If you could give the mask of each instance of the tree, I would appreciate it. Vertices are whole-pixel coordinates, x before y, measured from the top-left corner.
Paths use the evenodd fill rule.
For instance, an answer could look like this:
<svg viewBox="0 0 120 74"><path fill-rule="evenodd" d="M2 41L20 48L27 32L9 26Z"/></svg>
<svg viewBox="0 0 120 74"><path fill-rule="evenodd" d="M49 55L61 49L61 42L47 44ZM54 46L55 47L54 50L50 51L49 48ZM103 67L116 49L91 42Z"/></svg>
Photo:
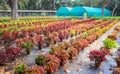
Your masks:
<svg viewBox="0 0 120 74"><path fill-rule="evenodd" d="M112 16L114 16L115 11L119 5L120 4L120 0L114 0L113 4L114 2L114 7L112 11Z"/></svg>
<svg viewBox="0 0 120 74"><path fill-rule="evenodd" d="M109 4L110 0L102 0L102 4L101 2L102 6L102 17L104 17L104 8Z"/></svg>
<svg viewBox="0 0 120 74"><path fill-rule="evenodd" d="M0 10L5 10L9 9L9 7L4 0L0 0Z"/></svg>
<svg viewBox="0 0 120 74"><path fill-rule="evenodd" d="M5 0L10 7L11 8L12 18L13 20L17 20L18 18L18 10L17 12L18 8L18 0Z"/></svg>

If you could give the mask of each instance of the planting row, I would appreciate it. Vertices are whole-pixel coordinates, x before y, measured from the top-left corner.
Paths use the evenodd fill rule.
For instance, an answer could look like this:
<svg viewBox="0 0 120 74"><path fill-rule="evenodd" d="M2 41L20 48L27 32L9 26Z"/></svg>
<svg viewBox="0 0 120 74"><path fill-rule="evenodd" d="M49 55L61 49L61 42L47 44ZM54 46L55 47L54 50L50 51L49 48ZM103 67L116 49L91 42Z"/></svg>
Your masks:
<svg viewBox="0 0 120 74"><path fill-rule="evenodd" d="M49 33L56 31L63 30L63 29L67 29L76 25L82 24L83 21L80 21L79 20L74 22L70 21L61 21L45 26L35 26L35 24L40 25L38 24L39 22L34 23L34 25L33 25L29 23L26 23L22 25L25 27L20 27L18 28L22 30L18 30L14 29L17 27L13 27L13 30L15 31L4 31L1 37L0 41L1 45L4 44L5 45L7 43L11 43L15 41L17 39L28 37L32 37L40 35L44 35L42 36L46 35L44 36L49 35ZM86 22L90 21L90 20L86 20L86 21L83 22ZM28 24L27 28L25 25L27 25ZM93 21L92 19L91 22L92 21Z"/></svg>

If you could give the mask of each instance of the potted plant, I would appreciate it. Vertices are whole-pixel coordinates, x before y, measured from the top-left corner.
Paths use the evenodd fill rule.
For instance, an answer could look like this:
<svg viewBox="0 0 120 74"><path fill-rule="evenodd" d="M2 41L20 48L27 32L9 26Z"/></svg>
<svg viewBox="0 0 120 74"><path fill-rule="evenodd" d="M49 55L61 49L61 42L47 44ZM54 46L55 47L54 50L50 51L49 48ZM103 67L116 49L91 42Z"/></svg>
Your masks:
<svg viewBox="0 0 120 74"><path fill-rule="evenodd" d="M23 42L22 44L22 48L26 50L27 54L30 54L30 50L33 46L33 42L29 40L30 41Z"/></svg>
<svg viewBox="0 0 120 74"><path fill-rule="evenodd" d="M120 68L114 68L113 70L113 74L120 74Z"/></svg>
<svg viewBox="0 0 120 74"><path fill-rule="evenodd" d="M110 38L114 40L118 39L117 38L115 34L112 34L108 35L108 38Z"/></svg>
<svg viewBox="0 0 120 74"><path fill-rule="evenodd" d="M116 46L116 42L113 40L109 38L108 38L104 40L103 43L104 47L100 47L102 48L100 49L105 55L110 54L110 49L118 47Z"/></svg>
<svg viewBox="0 0 120 74"><path fill-rule="evenodd" d="M120 69L120 54L118 54L116 58L117 67L119 67Z"/></svg>
<svg viewBox="0 0 120 74"><path fill-rule="evenodd" d="M14 60L16 57L17 56L21 53L22 49L12 46L11 46L6 49L6 53L9 59L10 59Z"/></svg>
<svg viewBox="0 0 120 74"><path fill-rule="evenodd" d="M35 61L36 64L40 66L44 66L43 65L45 62L45 57L46 59L45 55L39 54L41 55L36 56Z"/></svg>
<svg viewBox="0 0 120 74"><path fill-rule="evenodd" d="M60 59L59 59L53 55L49 54L45 54L45 55L47 59L45 62L43 68L44 66L44 68L47 72L47 74L51 74L51 73L59 68L60 64Z"/></svg>
<svg viewBox="0 0 120 74"><path fill-rule="evenodd" d="M5 65L6 61L7 63L8 57L5 50L1 50L0 53L0 66Z"/></svg>
<svg viewBox="0 0 120 74"><path fill-rule="evenodd" d="M47 37L46 36L45 41L46 45L49 46L50 46L51 40L51 38Z"/></svg>
<svg viewBox="0 0 120 74"><path fill-rule="evenodd" d="M52 49L48 52L53 55L54 55L58 58L60 59L60 65L62 66L68 62L70 56L69 55L66 51L62 49L59 49L53 50Z"/></svg>
<svg viewBox="0 0 120 74"><path fill-rule="evenodd" d="M25 74L25 69L26 67L24 63L20 63L19 65L18 63L14 69L15 69L15 73L16 72L19 74Z"/></svg>
<svg viewBox="0 0 120 74"><path fill-rule="evenodd" d="M39 38L38 44L38 48L41 50L44 43L44 40L42 36Z"/></svg>
<svg viewBox="0 0 120 74"><path fill-rule="evenodd" d="M25 70L25 74L45 74L45 72L44 68L40 66L35 65L31 67L29 67Z"/></svg>
<svg viewBox="0 0 120 74"><path fill-rule="evenodd" d="M72 37L76 34L75 30L71 29L70 32L71 37Z"/></svg>
<svg viewBox="0 0 120 74"><path fill-rule="evenodd" d="M78 53L77 48L76 50L73 46L69 48L68 49L67 51L70 56L69 59L72 60L75 55L76 57Z"/></svg>
<svg viewBox="0 0 120 74"><path fill-rule="evenodd" d="M89 56L90 60L94 60L95 62L95 67L98 68L99 68L103 60L104 61L106 59L105 56L101 51L97 50L92 50L91 52L90 50Z"/></svg>

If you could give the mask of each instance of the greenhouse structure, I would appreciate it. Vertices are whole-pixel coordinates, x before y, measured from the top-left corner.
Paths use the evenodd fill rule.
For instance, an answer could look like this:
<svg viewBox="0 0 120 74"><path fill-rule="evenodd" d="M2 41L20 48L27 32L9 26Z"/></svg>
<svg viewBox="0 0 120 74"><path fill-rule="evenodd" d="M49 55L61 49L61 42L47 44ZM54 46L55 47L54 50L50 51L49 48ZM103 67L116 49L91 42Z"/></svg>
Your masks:
<svg viewBox="0 0 120 74"><path fill-rule="evenodd" d="M71 14L71 12L72 8L70 7L61 7L56 11L56 15L59 16L70 16Z"/></svg>
<svg viewBox="0 0 120 74"><path fill-rule="evenodd" d="M97 8L89 7L81 6L77 6L73 8L65 7L61 7L57 10L56 15L59 16L84 16L84 12L85 14L86 12L88 17L93 17L98 16L96 17L102 16L102 8ZM104 16L111 16L111 12L107 9L105 7L104 12Z"/></svg>

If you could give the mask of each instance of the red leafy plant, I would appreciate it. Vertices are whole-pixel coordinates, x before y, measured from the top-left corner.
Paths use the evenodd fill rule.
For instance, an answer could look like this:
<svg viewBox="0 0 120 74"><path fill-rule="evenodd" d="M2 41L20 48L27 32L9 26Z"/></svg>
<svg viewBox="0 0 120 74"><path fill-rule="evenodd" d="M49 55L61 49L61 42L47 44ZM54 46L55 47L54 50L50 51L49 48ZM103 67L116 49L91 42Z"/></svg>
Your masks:
<svg viewBox="0 0 120 74"><path fill-rule="evenodd" d="M50 73L58 69L60 65L60 60L56 57L53 55L49 54L45 54L45 55L47 59L44 65L44 69L49 73L50 71Z"/></svg>
<svg viewBox="0 0 120 74"><path fill-rule="evenodd" d="M6 49L6 53L9 59L15 59L15 57L19 55L21 53L22 49L12 46L10 46L10 47Z"/></svg>
<svg viewBox="0 0 120 74"><path fill-rule="evenodd" d="M0 53L0 65L3 65L7 62L8 58L5 50L1 50Z"/></svg>
<svg viewBox="0 0 120 74"><path fill-rule="evenodd" d="M29 67L25 70L26 74L45 74L45 72L44 68L40 66L34 65L35 66Z"/></svg>
<svg viewBox="0 0 120 74"><path fill-rule="evenodd" d="M101 64L101 62L106 60L105 55L99 50L94 50L90 51L90 52L89 56L90 60L94 60L95 62L95 67L98 68Z"/></svg>
<svg viewBox="0 0 120 74"><path fill-rule="evenodd" d="M77 49L72 46L70 48L69 47L67 51L70 56L70 58L68 59L72 60L74 56L77 56L78 54L78 53Z"/></svg>
<svg viewBox="0 0 120 74"><path fill-rule="evenodd" d="M58 69L60 65L60 59L59 59L53 55L49 54L38 55L36 60L35 60L37 62L37 65L39 64L40 66L43 66L44 69L49 73L49 72L52 72ZM40 56L39 58L38 56ZM41 58L42 57L42 58Z"/></svg>
<svg viewBox="0 0 120 74"><path fill-rule="evenodd" d="M60 65L62 66L68 62L70 56L69 55L66 51L62 49L57 48L55 49L56 50L52 49L48 52L53 55L54 55L60 59Z"/></svg>

